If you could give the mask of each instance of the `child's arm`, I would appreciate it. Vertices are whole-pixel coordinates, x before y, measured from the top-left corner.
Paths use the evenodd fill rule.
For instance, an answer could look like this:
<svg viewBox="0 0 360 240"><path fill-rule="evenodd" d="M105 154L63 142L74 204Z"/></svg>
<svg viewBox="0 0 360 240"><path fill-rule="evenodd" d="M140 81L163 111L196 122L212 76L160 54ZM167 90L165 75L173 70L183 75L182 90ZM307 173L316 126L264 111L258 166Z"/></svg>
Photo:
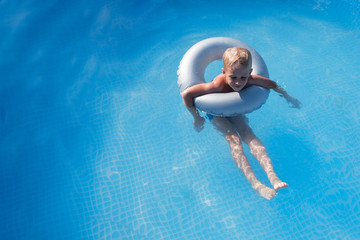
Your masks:
<svg viewBox="0 0 360 240"><path fill-rule="evenodd" d="M292 105L291 107L300 109L302 104L299 100L289 95L284 89L277 85L277 87L275 88L273 88L273 90L281 94L280 95L280 96L285 98L285 99L289 104L293 104Z"/></svg>
<svg viewBox="0 0 360 240"><path fill-rule="evenodd" d="M184 104L192 115L194 119L193 124L196 131L201 131L203 128L204 121L205 121L203 117L201 117L198 111L194 105L194 98L203 95L210 93L222 91L219 83L222 81L216 81L216 77L212 82L199 84L190 87L181 93L184 103Z"/></svg>
<svg viewBox="0 0 360 240"><path fill-rule="evenodd" d="M195 85L189 88L182 92L182 96L184 103L184 104L193 117L193 125L195 130L199 132L203 129L203 125L205 121L205 119L204 118L200 116L199 112L196 108L194 104L194 98L201 95L205 92L208 87L208 83L205 83L201 84Z"/></svg>
<svg viewBox="0 0 360 240"><path fill-rule="evenodd" d="M301 106L301 102L297 99L289 95L284 89L277 85L277 83L267 78L261 76L255 75L251 75L249 78L247 85L258 85L269 89L273 89L274 91L279 93L281 97L284 97L287 102L293 105L292 106L292 107L301 109L300 108Z"/></svg>
<svg viewBox="0 0 360 240"><path fill-rule="evenodd" d="M214 92L216 87L213 85L216 85L212 82L208 83L206 83L198 84L188 88L181 93L182 97L183 97L184 105L187 107L193 107L194 105L194 98L198 97L199 96Z"/></svg>

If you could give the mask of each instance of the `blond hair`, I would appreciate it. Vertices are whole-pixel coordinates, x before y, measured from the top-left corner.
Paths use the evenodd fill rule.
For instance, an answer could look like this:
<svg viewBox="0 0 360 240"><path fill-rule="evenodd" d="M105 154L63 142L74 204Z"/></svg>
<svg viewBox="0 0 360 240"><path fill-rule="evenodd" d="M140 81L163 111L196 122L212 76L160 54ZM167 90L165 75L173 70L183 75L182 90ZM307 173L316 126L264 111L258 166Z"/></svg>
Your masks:
<svg viewBox="0 0 360 240"><path fill-rule="evenodd" d="M234 48L229 48L224 52L223 57L223 63L224 69L228 69L228 68L233 66L236 64L238 64L244 67L252 68L252 58L251 54L247 49L238 47L232 47Z"/></svg>

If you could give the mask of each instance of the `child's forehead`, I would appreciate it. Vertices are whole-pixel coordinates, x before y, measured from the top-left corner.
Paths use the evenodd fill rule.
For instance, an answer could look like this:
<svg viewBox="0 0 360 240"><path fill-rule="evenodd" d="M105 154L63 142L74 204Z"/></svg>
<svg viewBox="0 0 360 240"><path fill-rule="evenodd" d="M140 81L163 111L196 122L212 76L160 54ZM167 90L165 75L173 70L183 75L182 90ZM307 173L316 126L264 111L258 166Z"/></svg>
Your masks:
<svg viewBox="0 0 360 240"><path fill-rule="evenodd" d="M249 69L248 69L249 67L248 66L244 66L240 64L235 64L231 66L226 68L226 72L234 74L247 73Z"/></svg>

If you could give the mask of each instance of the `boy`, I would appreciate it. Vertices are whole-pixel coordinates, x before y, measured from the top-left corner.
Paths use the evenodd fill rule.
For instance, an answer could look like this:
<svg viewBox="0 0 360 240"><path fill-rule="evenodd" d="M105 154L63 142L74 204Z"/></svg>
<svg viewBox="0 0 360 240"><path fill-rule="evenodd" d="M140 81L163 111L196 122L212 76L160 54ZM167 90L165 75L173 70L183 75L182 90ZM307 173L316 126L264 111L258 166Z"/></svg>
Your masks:
<svg viewBox="0 0 360 240"><path fill-rule="evenodd" d="M271 160L268 156L265 148L261 141L257 138L248 124L248 119L243 115L232 117L209 116L214 127L223 134L229 145L231 150L232 156L238 168L240 168L246 178L250 183L253 189L261 196L269 200L276 195L278 189L289 187L287 183L281 181L275 173ZM279 93L290 103L295 107L300 108L300 102L296 99L290 96L273 81L264 77L255 75L251 75L252 69L252 59L251 54L247 49L237 47L227 49L223 55L223 63L222 74L218 75L212 82L195 85L183 91L182 95L184 103L194 118L193 122L195 130L202 131L205 119L201 117L194 105L194 98L198 96L210 93L221 93L239 91L251 85L258 85L275 91ZM265 171L274 189L269 188L260 182L256 177L251 167L247 158L244 153L241 141L244 141L249 147L252 153Z"/></svg>

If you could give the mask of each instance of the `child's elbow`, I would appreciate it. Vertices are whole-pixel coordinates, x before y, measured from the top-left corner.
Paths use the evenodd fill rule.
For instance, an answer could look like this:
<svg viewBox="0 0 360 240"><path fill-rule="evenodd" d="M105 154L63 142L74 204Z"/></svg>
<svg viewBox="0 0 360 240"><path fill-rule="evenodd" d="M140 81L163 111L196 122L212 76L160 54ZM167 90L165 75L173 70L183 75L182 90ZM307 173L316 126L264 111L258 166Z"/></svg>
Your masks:
<svg viewBox="0 0 360 240"><path fill-rule="evenodd" d="M181 91L181 96L184 98L187 94L188 90L187 89L185 90L182 92Z"/></svg>
<svg viewBox="0 0 360 240"><path fill-rule="evenodd" d="M193 99L189 93L188 90L186 90L182 92L181 95L183 99L184 104L186 107L190 107L194 105L193 103Z"/></svg>
<svg viewBox="0 0 360 240"><path fill-rule="evenodd" d="M278 86L277 83L271 80L267 80L269 81L266 81L265 86L266 88L271 89L277 89Z"/></svg>
<svg viewBox="0 0 360 240"><path fill-rule="evenodd" d="M184 101L185 103L185 101L188 97L189 95L187 90L184 90L181 94L182 97Z"/></svg>
<svg viewBox="0 0 360 240"><path fill-rule="evenodd" d="M277 89L278 87L277 83L273 81L272 80L271 89Z"/></svg>

